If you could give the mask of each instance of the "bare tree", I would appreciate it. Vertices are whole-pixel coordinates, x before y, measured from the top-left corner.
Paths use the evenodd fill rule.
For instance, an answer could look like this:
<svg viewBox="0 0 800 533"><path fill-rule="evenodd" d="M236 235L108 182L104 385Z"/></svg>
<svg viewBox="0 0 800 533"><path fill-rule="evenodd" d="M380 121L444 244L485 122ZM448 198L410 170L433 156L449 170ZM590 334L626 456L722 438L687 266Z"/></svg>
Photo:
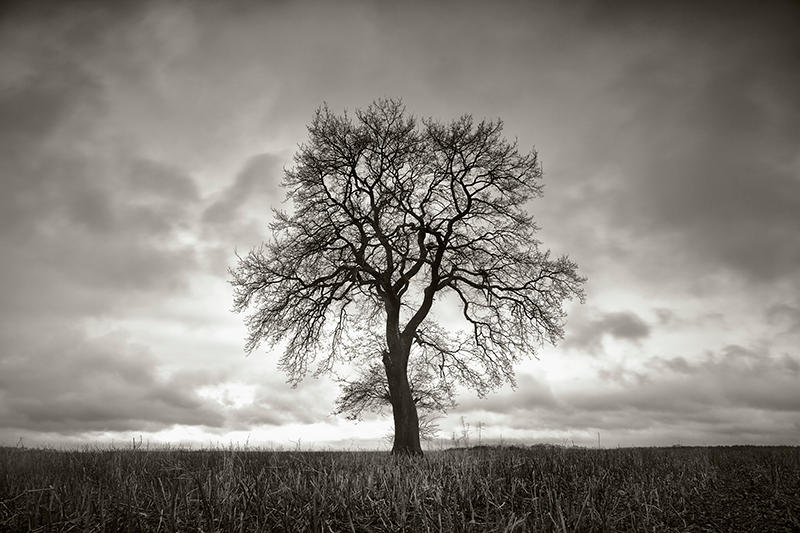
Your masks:
<svg viewBox="0 0 800 533"><path fill-rule="evenodd" d="M271 240L244 256L231 271L235 311L250 311L246 318L249 334L245 348L249 353L266 340L271 346L285 340L285 349L279 363L293 384L299 382L314 364L316 374L332 371L339 362L363 369L358 380L345 384L338 408L352 415L389 399L395 426L393 453L421 454L418 409L424 401L438 409L452 401L452 384L459 382L483 394L505 382L514 383L513 363L545 342L554 343L563 336L564 301L576 297L583 299L582 282L575 263L566 257L552 258L534 237L538 228L528 210L528 199L542 195L541 168L535 151L525 154L502 137L502 121L475 121L468 114L446 125L431 119L417 121L398 100L379 100L352 115L336 115L325 106L318 109L308 129L309 141L300 146L284 180L291 211L275 211ZM447 332L430 313L437 295L450 292L460 308L465 328Z"/></svg>

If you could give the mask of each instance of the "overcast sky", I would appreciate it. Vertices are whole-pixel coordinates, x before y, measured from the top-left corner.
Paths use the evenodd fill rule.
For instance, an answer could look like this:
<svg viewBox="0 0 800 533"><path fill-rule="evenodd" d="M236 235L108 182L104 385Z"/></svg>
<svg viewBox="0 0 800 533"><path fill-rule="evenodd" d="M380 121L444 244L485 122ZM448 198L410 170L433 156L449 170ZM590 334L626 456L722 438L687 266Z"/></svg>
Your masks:
<svg viewBox="0 0 800 533"><path fill-rule="evenodd" d="M519 385L479 399L468 393L440 424L446 438L464 421L483 425L482 438L577 444L604 446L755 443L800 444L800 31L800 3L784 3L622 2L166 2L19 2L0 9L0 444L127 442L134 434L152 442L267 444L277 446L375 446L390 430L390 415L353 423L331 415L337 387L327 379L309 379L293 390L276 368L277 355L264 349L245 358L243 317L233 313L227 269L236 256L266 239L270 210L282 201L281 177L315 109L325 100L334 111L364 107L377 97L401 97L412 114L448 120L464 113L505 120L507 136L538 150L545 170L545 196L532 205L545 246L575 259L588 279L586 304L571 304L566 338L518 367Z"/></svg>

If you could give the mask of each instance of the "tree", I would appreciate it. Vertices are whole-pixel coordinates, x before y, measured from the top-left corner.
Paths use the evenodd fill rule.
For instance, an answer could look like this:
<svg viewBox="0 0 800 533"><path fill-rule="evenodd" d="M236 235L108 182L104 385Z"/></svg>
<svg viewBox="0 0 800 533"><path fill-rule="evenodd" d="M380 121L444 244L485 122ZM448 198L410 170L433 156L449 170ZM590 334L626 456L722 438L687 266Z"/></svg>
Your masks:
<svg viewBox="0 0 800 533"><path fill-rule="evenodd" d="M246 254L231 271L235 311L250 311L245 320L249 333L245 347L249 354L265 341L272 346L286 342L279 366L296 385L315 363L315 375L332 371L341 363L361 369L360 377L344 384L339 410L352 414L390 402L395 426L393 453L421 455L418 408L442 408L452 401L452 384L459 383L476 389L481 395L505 382L514 383L513 364L546 342L554 343L563 336L564 302L574 297L583 300L583 279L568 256L552 258L534 237L538 228L528 210L528 200L542 195L541 168L536 151L520 153L516 144L502 138L502 121L474 121L469 114L446 124L409 115L400 101L383 99L352 115L334 115L326 105L317 110L308 128L309 140L300 146L283 182L291 209L274 212L271 240ZM464 327L446 331L431 312L437 296L446 294L458 304Z"/></svg>

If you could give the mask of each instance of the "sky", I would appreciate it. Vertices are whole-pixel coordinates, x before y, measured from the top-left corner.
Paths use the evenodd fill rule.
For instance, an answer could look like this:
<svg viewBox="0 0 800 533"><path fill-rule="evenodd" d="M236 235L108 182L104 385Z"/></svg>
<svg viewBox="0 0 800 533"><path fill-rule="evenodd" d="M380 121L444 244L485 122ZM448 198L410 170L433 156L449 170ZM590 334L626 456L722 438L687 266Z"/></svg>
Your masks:
<svg viewBox="0 0 800 533"><path fill-rule="evenodd" d="M271 210L283 202L282 178L316 108L325 102L335 111L361 109L380 96L402 98L411 114L447 121L466 113L505 122L505 136L537 150L544 166L544 196L531 204L544 246L574 259L588 278L586 303L570 303L565 339L517 365L518 388L504 387L481 399L466 390L439 424L445 442L469 425L471 441L497 441L598 446L772 444L800 444L800 35L798 2L331 2L5 2L0 12L0 445L85 446L131 442L195 446L250 445L283 448L386 448L392 417L385 412L354 423L332 414L338 387L329 378L307 379L294 389L277 369L278 353L264 349L245 357L243 316L233 313L228 271L236 257L268 239Z"/></svg>

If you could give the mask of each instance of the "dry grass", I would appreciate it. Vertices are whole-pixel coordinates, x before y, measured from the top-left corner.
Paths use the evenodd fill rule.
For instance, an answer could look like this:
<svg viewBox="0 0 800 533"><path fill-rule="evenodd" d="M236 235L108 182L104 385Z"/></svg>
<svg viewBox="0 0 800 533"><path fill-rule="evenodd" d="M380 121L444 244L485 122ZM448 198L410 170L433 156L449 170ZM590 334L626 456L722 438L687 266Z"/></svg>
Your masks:
<svg viewBox="0 0 800 533"><path fill-rule="evenodd" d="M0 531L414 531L800 531L800 448L686 448L595 450L548 447L488 448L430 452L421 460L394 458L384 453L349 452L182 451L71 451L0 449Z"/></svg>

